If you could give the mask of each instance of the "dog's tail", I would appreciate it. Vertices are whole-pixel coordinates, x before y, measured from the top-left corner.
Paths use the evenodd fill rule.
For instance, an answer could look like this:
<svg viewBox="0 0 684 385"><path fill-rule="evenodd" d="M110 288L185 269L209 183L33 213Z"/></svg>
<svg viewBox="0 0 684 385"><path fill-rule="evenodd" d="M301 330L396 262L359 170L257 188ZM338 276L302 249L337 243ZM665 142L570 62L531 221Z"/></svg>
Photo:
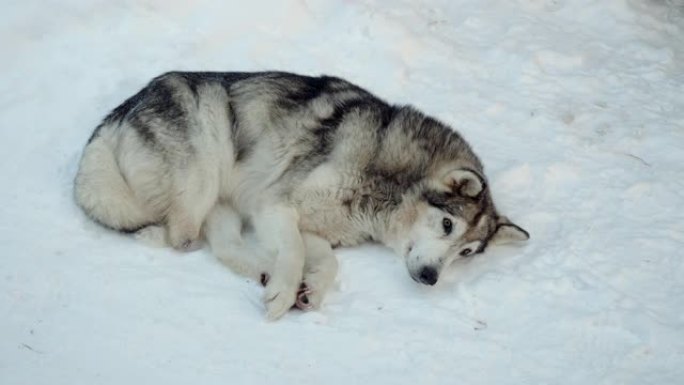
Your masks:
<svg viewBox="0 0 684 385"><path fill-rule="evenodd" d="M113 128L105 123L97 129L86 146L83 153L75 180L74 191L75 200L88 216L105 226L123 232L133 232L151 224L150 216L134 194L121 172L114 152L115 144L115 138L106 131Z"/></svg>

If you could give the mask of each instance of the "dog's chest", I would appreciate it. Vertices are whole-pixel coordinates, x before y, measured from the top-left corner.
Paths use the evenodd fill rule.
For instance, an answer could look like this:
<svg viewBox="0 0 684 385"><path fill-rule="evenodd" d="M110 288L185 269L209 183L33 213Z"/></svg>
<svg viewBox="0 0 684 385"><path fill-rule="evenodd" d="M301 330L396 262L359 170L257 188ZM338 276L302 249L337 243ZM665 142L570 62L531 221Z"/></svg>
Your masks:
<svg viewBox="0 0 684 385"><path fill-rule="evenodd" d="M361 179L349 172L343 173L329 166L321 166L315 170L298 186L292 191L292 199L300 214L300 227L302 231L309 231L324 237L333 245L349 246L370 240L372 236L371 231L372 225L367 218L355 209L355 205L360 187Z"/></svg>

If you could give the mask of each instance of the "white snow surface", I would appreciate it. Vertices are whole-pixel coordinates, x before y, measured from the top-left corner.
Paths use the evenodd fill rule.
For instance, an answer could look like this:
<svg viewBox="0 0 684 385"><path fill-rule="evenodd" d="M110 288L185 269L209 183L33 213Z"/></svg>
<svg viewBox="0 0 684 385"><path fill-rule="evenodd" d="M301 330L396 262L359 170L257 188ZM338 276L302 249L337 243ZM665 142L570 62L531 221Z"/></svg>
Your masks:
<svg viewBox="0 0 684 385"><path fill-rule="evenodd" d="M684 2L677 0L411 0L157 1L5 1L0 18L0 181L0 384L8 384L461 384L684 384ZM85 218L72 200L72 182L83 145L102 117L156 75L169 70L249 71L270 69L342 76L394 103L410 103L452 125L470 142L484 163L499 210L530 231L531 239L524 247L495 247L470 262L454 264L435 287L423 287L410 280L402 260L383 247L372 245L336 251L341 265L335 288L319 312L292 311L276 323L265 321L260 285L234 275L205 250L187 254L144 246L133 239L102 228Z"/></svg>

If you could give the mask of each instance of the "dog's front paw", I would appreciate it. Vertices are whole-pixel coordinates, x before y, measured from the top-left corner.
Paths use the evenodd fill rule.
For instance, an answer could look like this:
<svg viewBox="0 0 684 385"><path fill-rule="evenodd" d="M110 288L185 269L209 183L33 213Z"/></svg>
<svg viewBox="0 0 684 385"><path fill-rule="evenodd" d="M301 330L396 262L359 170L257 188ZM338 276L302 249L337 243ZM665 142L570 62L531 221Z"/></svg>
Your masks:
<svg viewBox="0 0 684 385"><path fill-rule="evenodd" d="M297 293L296 306L302 310L306 311L320 308L324 298L327 293L332 286L337 268L335 264L325 264L319 266L315 269L305 272L302 282Z"/></svg>
<svg viewBox="0 0 684 385"><path fill-rule="evenodd" d="M315 281L310 282L312 283L303 282L300 286L297 296L295 305L300 309L304 311L315 310L320 308L328 288L327 286L320 285Z"/></svg>
<svg viewBox="0 0 684 385"><path fill-rule="evenodd" d="M267 320L275 320L281 317L295 304L297 293L297 286L273 279L270 279L267 284L264 295L264 301L266 309Z"/></svg>
<svg viewBox="0 0 684 385"><path fill-rule="evenodd" d="M318 293L312 291L306 284L307 283L302 283L298 292L295 304L300 310L307 311L312 310L319 307L322 300L322 296Z"/></svg>

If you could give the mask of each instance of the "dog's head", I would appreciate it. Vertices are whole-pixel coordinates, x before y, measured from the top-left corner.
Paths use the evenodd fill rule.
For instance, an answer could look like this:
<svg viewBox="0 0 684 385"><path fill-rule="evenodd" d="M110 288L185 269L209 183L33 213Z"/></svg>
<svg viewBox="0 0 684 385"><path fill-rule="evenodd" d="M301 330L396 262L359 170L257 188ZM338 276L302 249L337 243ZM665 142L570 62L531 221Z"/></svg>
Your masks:
<svg viewBox="0 0 684 385"><path fill-rule="evenodd" d="M442 270L456 259L467 257L484 252L488 245L529 240L528 232L497 213L488 190L486 181L482 175L473 169L458 167L450 167L437 171L423 186L415 199L398 220L403 222L390 245L397 252L404 256L410 276L418 282L433 286L437 281Z"/></svg>

